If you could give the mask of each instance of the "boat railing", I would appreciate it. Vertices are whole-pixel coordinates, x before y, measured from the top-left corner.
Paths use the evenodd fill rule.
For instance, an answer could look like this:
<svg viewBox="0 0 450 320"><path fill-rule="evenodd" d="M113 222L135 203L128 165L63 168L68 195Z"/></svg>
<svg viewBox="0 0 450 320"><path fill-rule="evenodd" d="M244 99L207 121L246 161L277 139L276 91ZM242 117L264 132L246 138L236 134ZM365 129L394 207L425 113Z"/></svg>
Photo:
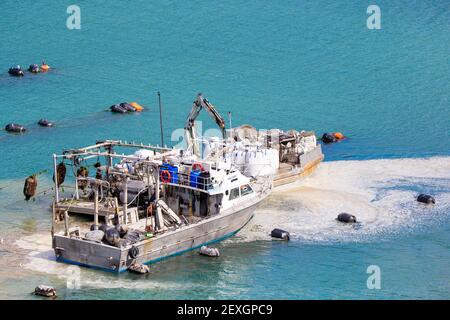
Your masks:
<svg viewBox="0 0 450 320"><path fill-rule="evenodd" d="M162 184L178 186L182 187L201 191L205 191L209 190L213 188L213 182L211 178L207 172L194 171L190 171L189 173L178 172L173 169L175 167L161 167L159 171L159 179Z"/></svg>

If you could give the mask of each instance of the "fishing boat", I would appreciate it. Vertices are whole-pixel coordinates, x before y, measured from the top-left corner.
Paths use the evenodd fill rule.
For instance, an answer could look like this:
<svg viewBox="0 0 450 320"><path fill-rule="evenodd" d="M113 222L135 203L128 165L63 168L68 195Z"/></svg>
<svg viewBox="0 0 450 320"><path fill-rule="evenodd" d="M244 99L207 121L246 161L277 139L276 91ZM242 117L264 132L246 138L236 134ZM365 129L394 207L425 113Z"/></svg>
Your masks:
<svg viewBox="0 0 450 320"><path fill-rule="evenodd" d="M255 208L272 190L272 179L265 177L255 179L244 176L240 171L220 161L189 161L179 149L165 149L117 141L100 141L94 145L79 149L66 150L62 155L54 155L55 202L53 208L53 247L58 261L102 269L114 272L122 272L134 265L151 263L234 235L252 218ZM64 198L60 190L62 186L57 179L68 181L67 177L63 179L59 169L65 161L67 165L85 164L92 157L101 163L94 178L79 175L73 179L75 193L69 198ZM80 221L74 226L74 213L92 214L93 224ZM116 148L140 148L131 155L121 155L114 152Z"/></svg>

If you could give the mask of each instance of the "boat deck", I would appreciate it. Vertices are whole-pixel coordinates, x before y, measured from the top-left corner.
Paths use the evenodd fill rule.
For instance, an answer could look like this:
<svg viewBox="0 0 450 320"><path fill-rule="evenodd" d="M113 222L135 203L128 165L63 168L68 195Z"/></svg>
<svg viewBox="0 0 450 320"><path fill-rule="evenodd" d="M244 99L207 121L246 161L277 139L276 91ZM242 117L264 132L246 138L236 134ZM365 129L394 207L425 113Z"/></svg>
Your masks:
<svg viewBox="0 0 450 320"><path fill-rule="evenodd" d="M71 213L87 215L95 215L94 203L93 201L85 200L73 200L71 201L66 201L57 203L55 209L58 211L68 211L68 213ZM131 207L127 208L127 213L125 217L124 214L123 207L119 207L119 217L122 223L133 223L138 221L138 211L136 207ZM104 219L108 224L112 222L112 219L114 219L115 211L114 207L112 207L103 202L99 202L98 216Z"/></svg>

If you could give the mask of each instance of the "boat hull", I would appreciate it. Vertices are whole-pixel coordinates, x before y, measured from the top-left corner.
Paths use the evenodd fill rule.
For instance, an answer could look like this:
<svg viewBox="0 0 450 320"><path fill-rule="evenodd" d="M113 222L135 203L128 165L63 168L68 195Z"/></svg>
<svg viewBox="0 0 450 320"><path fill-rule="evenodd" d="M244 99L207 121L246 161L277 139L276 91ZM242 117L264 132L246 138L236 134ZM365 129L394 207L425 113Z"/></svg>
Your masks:
<svg viewBox="0 0 450 320"><path fill-rule="evenodd" d="M115 272L122 272L127 270L130 265L135 263L142 264L148 264L201 247L203 245L219 241L234 235L247 224L252 217L257 203L237 212L226 214L220 214L204 220L198 223L185 226L174 231L170 231L156 237L148 239L125 248L119 248L106 245L102 243L88 241L78 238L61 235L54 235L53 240L53 244L56 256L58 261ZM130 251L133 246L138 248L138 254L132 259Z"/></svg>
<svg viewBox="0 0 450 320"><path fill-rule="evenodd" d="M274 178L273 183L275 189L281 186L296 182L307 177L307 176L311 175L318 166L324 159L324 156L321 149L320 144L316 148L307 154L300 156L300 164L293 166L280 167L280 168Z"/></svg>

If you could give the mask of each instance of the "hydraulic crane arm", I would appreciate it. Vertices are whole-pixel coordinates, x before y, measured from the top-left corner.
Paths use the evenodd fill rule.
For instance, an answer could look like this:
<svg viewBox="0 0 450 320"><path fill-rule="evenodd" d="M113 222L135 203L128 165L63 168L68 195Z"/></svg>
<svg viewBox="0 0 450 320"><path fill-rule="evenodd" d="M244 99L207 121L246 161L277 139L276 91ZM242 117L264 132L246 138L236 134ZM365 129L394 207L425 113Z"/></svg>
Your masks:
<svg viewBox="0 0 450 320"><path fill-rule="evenodd" d="M200 152L198 143L196 140L195 125L195 121L199 114L202 109L206 109L213 120L214 120L221 130L223 140L226 137L225 122L216 109L210 102L199 93L196 100L194 102L190 113L186 121L185 128L185 132L187 147L187 149L191 149L195 155L200 156Z"/></svg>

